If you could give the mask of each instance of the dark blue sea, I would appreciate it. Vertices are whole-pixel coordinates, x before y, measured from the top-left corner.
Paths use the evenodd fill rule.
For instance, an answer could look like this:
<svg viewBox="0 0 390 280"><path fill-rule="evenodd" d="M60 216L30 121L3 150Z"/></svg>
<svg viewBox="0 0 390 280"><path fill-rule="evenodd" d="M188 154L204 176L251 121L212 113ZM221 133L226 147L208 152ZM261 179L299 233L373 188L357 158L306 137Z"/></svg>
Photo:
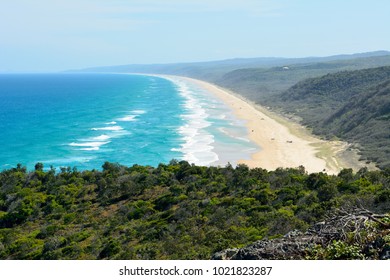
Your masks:
<svg viewBox="0 0 390 280"><path fill-rule="evenodd" d="M75 167L81 170L88 169L100 169L105 161L115 162L125 165L138 164L156 166L160 163L168 163L171 159L184 160L200 165L225 165L229 162L235 166L238 159L248 159L258 147L246 138L248 132L243 121L235 118L230 108L204 89L183 79L151 76L120 74L67 74L0 74L0 169L6 169L14 167L19 163L31 170L37 162L42 162L46 168Z"/></svg>

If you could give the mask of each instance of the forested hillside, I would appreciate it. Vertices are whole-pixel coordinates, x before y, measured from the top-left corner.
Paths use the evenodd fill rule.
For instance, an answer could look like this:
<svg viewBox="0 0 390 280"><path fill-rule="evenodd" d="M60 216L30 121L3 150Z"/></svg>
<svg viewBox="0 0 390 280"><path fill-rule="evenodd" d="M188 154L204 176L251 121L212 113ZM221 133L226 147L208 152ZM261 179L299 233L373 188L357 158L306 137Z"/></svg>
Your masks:
<svg viewBox="0 0 390 280"><path fill-rule="evenodd" d="M376 56L374 57L369 57L341 60L334 60L330 61L292 64L281 64L275 67L269 67L237 69L229 72L219 78L211 81L221 86L234 91L254 102L262 103L266 102L268 98L279 94L293 86L300 81L310 78L320 77L330 73L334 73L349 70L357 70L383 66L390 66L390 56Z"/></svg>
<svg viewBox="0 0 390 280"><path fill-rule="evenodd" d="M319 244L304 251L302 257L307 258L378 259L389 251L390 170L368 171L362 168L357 174L348 169L341 171L337 176L320 173L307 174L303 168L268 171L260 168L250 169L246 165L219 167L200 167L172 160L170 164L160 164L157 168L136 165L127 167L105 162L102 172L94 170L81 172L71 168L63 168L56 172L53 168L45 172L42 164L36 164L35 171L29 172L21 165L0 173L0 259L210 259L213 253L232 247L242 247L258 240L277 238L293 230L304 231L337 210L345 211L359 207L382 215L377 222L368 220L363 231L359 231L359 239L354 238L357 232L345 232L347 237L323 247Z"/></svg>
<svg viewBox="0 0 390 280"><path fill-rule="evenodd" d="M285 90L299 81L311 77L316 77L330 73L345 70L353 70L390 65L390 56L388 51L377 51L375 52L364 53L349 55L340 55L325 57L289 58L268 57L227 59L227 60L204 62L161 64L127 65L99 67L77 70L73 70L79 72L104 72L127 73L141 73L164 74L186 76L211 82L235 91L256 102L261 101L264 96L268 96Z"/></svg>
<svg viewBox="0 0 390 280"><path fill-rule="evenodd" d="M282 108L284 112L300 116L303 123L311 128L314 133L330 138L337 137L352 143L358 143L364 160L375 161L379 167L390 166L390 127L389 123L390 117L390 67L381 67L354 71L345 71L327 75L317 78L307 79L298 83L280 95L273 97L268 103L278 108Z"/></svg>

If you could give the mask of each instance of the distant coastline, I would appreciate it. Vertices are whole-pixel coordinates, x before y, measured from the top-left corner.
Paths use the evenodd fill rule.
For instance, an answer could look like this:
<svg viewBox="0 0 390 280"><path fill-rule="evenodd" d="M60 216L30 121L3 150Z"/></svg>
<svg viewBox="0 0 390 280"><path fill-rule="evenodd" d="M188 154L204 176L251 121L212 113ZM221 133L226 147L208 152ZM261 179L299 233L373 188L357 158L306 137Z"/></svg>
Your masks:
<svg viewBox="0 0 390 280"><path fill-rule="evenodd" d="M252 168L259 167L270 170L274 170L278 168L295 168L300 166L304 166L306 171L311 172L325 172L329 174L336 174L344 168L352 168L356 170L362 167L356 158L348 161L342 158L341 153L346 151L348 144L338 141L324 141L312 135L304 128L296 123L287 120L269 111L263 107L246 100L238 94L229 91L207 82L187 77L163 75L158 74L156 76L168 78L179 78L191 83L196 84L222 100L230 107L238 118L245 120L248 131L248 138L262 148L251 155L251 159L242 159L237 162L245 164Z"/></svg>

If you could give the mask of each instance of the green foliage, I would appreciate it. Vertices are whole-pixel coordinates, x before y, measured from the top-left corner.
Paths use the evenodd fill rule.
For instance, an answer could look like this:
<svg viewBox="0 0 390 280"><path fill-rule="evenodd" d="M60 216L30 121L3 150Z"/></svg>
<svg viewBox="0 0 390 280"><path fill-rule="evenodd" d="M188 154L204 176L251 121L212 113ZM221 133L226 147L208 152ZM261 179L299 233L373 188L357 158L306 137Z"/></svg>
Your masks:
<svg viewBox="0 0 390 280"><path fill-rule="evenodd" d="M390 172L362 170L356 174L349 170L343 170L337 177L323 173L307 174L303 168L268 171L260 168L250 169L246 165L219 167L202 167L189 164L183 161L171 161L168 165L160 164L157 168L135 165L129 168L118 164L105 163L102 171L80 171L70 168L64 168L59 172L39 170L28 172L20 166L0 173L0 259L209 259L212 253L231 247L241 247L263 238L275 238L295 229L304 231L311 225L323 219L327 212L337 207L346 207L363 204L368 209L385 213L390 211L389 202ZM317 258L357 258L355 244L334 244L328 248L323 248L317 253ZM365 257L374 257L366 253Z"/></svg>
<svg viewBox="0 0 390 280"><path fill-rule="evenodd" d="M315 259L338 260L359 260L364 259L364 255L359 247L355 245L349 245L342 241L337 241L335 240L325 248L319 246L313 249L314 257Z"/></svg>
<svg viewBox="0 0 390 280"><path fill-rule="evenodd" d="M107 244L100 253L98 257L99 259L112 258L115 254L119 253L121 249L120 247L120 243L116 240L109 240Z"/></svg>
<svg viewBox="0 0 390 280"><path fill-rule="evenodd" d="M42 163L39 163L35 164L35 171L43 171L44 165Z"/></svg>

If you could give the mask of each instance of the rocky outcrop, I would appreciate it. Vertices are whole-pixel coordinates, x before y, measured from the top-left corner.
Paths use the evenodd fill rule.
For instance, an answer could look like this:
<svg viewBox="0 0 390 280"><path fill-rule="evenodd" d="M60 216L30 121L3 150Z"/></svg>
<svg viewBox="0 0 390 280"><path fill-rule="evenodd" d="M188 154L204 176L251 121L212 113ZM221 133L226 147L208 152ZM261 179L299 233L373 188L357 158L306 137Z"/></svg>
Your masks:
<svg viewBox="0 0 390 280"><path fill-rule="evenodd" d="M323 248L330 244L334 240L345 240L353 233L355 238L362 249L362 252L372 249L377 250L378 254L373 258L384 259L390 259L390 245L384 243L384 237L388 238L390 233L389 228L390 225L379 220L382 215L376 215L367 211L362 211L351 214L352 213L341 212L325 221L316 224L304 233L296 230L291 232L280 238L269 240L268 239L260 240L248 246L238 249L229 249L216 253L212 257L213 260L281 260L305 259L308 255L311 249L319 245ZM361 232L366 232L371 229L373 234L377 235L374 241L362 241ZM374 227L368 229L368 220L374 221L380 229L381 226L383 230L378 230Z"/></svg>
<svg viewBox="0 0 390 280"><path fill-rule="evenodd" d="M281 238L270 240L260 240L250 245L240 249L228 249L213 255L212 259L217 260L251 260L274 259L272 260L281 259L285 260L288 259L304 259L306 255L307 249L311 248L317 244L321 244L323 242L322 238L308 233L304 233L297 231L293 231Z"/></svg>

